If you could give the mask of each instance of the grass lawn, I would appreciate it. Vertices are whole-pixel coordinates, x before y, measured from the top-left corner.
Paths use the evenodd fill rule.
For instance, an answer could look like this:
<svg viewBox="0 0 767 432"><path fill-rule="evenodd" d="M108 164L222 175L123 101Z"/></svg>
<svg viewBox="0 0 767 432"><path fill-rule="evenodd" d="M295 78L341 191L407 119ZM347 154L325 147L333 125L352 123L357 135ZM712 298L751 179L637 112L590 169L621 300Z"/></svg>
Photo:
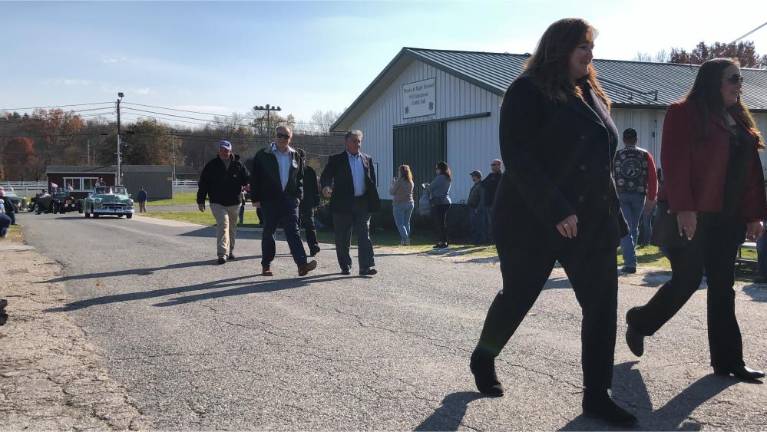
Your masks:
<svg viewBox="0 0 767 432"><path fill-rule="evenodd" d="M196 192L179 192L173 194L173 198L171 199L147 201L147 207L154 206L183 205L190 204L196 204Z"/></svg>
<svg viewBox="0 0 767 432"><path fill-rule="evenodd" d="M205 225L215 225L215 220L209 208L206 208L205 212L195 211L161 212L152 212L151 210L146 213L136 213L137 216L142 216L181 221ZM246 211L244 217L244 224L239 226L246 227L256 227L259 221L255 211Z"/></svg>

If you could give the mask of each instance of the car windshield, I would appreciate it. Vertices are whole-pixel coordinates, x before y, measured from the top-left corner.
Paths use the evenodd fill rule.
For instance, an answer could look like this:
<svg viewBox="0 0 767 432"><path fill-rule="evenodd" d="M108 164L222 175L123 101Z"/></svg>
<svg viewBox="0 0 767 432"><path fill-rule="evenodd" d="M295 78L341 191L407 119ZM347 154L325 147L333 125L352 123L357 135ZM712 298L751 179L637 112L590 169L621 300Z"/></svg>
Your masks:
<svg viewBox="0 0 767 432"><path fill-rule="evenodd" d="M127 189L123 186L101 186L95 188L95 194L108 194L123 195L127 195Z"/></svg>

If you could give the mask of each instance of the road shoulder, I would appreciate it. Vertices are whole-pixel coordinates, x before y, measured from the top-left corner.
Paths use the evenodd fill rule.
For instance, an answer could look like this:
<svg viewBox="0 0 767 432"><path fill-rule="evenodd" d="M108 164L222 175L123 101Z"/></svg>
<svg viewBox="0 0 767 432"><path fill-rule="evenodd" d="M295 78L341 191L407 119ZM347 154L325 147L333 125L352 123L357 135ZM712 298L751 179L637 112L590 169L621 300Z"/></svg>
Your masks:
<svg viewBox="0 0 767 432"><path fill-rule="evenodd" d="M102 355L97 348L88 342L87 336L66 313L45 311L65 305L69 300L61 284L45 282L61 275L60 265L38 253L31 247L3 240L0 244L0 260L3 264L4 283L0 296L8 300L8 322L0 328L0 412L1 430L133 430L146 429L145 422L122 386L109 377Z"/></svg>

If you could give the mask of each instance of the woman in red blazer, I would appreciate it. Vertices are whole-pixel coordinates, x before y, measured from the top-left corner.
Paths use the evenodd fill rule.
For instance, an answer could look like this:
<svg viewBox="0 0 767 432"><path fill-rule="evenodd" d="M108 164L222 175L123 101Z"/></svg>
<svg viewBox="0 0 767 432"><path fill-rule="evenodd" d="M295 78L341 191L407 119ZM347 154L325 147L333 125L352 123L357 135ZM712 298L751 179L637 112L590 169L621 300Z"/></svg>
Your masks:
<svg viewBox="0 0 767 432"><path fill-rule="evenodd" d="M731 59L716 59L705 62L700 68L693 87L686 99L669 107L664 124L661 159L665 181L665 193L670 214L675 214L680 239L666 245L673 272L671 280L662 286L647 304L628 311L626 340L633 354L642 356L644 337L653 335L680 309L698 288L705 268L708 286L707 301L708 332L712 367L717 375L733 375L740 380L754 381L764 377L764 373L746 367L743 358L742 340L735 313L734 271L737 252L744 238L754 241L763 230L761 221L767 214L764 180L758 150L763 147L762 139L752 117L740 98L742 78L738 64Z"/></svg>

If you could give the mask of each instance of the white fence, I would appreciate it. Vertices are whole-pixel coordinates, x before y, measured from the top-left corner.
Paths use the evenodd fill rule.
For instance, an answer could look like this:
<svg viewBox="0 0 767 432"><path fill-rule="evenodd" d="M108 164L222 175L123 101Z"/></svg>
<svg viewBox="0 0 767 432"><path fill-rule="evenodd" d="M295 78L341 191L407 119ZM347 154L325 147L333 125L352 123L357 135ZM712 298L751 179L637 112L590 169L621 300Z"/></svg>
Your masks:
<svg viewBox="0 0 767 432"><path fill-rule="evenodd" d="M184 192L197 191L198 185L198 180L174 180L173 183L173 192Z"/></svg>
<svg viewBox="0 0 767 432"><path fill-rule="evenodd" d="M29 197L45 189L46 191L48 187L47 182L43 181L4 181L0 183L0 187L3 187L7 189L12 188L17 195Z"/></svg>

